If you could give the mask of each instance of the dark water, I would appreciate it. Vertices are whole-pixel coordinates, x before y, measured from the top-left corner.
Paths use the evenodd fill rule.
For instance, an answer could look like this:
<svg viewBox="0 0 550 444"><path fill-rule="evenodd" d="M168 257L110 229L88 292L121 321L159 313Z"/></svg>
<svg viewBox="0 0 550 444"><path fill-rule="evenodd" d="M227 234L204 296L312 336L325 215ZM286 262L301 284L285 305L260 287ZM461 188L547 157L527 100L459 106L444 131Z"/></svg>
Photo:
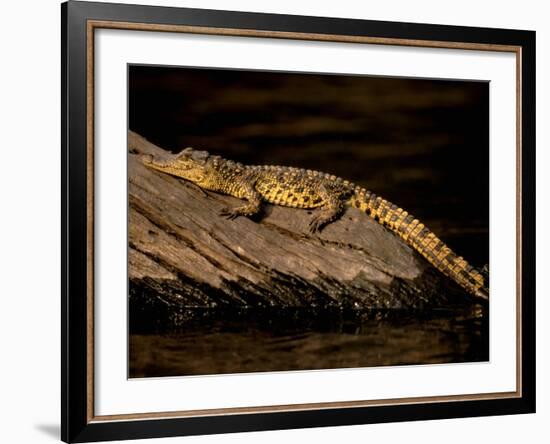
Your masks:
<svg viewBox="0 0 550 444"><path fill-rule="evenodd" d="M428 313L394 312L316 313L306 310L284 310L242 313L238 316L230 315L232 319L216 317L198 321L190 321L187 326L162 332L130 334L130 377L174 376L317 369L346 368L397 365L488 361L488 315L482 307L471 307L467 309L435 310Z"/></svg>
<svg viewBox="0 0 550 444"><path fill-rule="evenodd" d="M131 66L129 70L129 127L157 144L176 153L188 145L249 164L280 164L320 170L354 181L402 207L419 218L458 254L477 267L488 263L489 215L488 163L489 93L488 83L356 76L333 76L140 66ZM477 307L455 307L422 312L364 313L321 313L286 311L256 313L218 314L160 330L130 319L129 372L131 377L185 375L483 361L488 359L488 312Z"/></svg>

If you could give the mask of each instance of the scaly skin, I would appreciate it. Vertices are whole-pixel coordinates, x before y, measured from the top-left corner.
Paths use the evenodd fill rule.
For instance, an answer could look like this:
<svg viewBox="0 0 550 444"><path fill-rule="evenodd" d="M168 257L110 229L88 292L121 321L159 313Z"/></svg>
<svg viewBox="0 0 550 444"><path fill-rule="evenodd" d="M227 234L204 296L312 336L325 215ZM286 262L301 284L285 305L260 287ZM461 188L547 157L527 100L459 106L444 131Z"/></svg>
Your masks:
<svg viewBox="0 0 550 444"><path fill-rule="evenodd" d="M250 217L260 212L262 202L295 208L320 210L312 219L309 226L311 232L317 232L327 225L337 220L348 206L352 206L364 212L379 223L398 235L440 271L454 280L471 294L487 300L489 291L482 274L463 259L459 257L432 232L406 211L366 190L338 177L320 172L283 166L248 166L208 154L207 152L187 148L168 161L155 160L150 154L143 156L142 161L147 167L191 181L203 189L233 196L246 201L244 205L231 209L222 210L221 215L231 219L241 216Z"/></svg>

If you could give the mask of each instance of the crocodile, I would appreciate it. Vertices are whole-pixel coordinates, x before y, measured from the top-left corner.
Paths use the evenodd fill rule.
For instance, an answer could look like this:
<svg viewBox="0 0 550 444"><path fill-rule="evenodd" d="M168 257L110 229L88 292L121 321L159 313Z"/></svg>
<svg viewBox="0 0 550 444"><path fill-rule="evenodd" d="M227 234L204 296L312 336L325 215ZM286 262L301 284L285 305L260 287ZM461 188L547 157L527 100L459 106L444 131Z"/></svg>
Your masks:
<svg viewBox="0 0 550 444"><path fill-rule="evenodd" d="M372 192L334 175L317 171L287 166L263 165L246 165L189 147L168 159L159 159L149 154L141 156L142 163L148 167L192 182L202 189L232 196L246 201L242 206L221 209L220 215L232 220L240 216L251 217L260 213L262 202L300 209L317 210L309 224L309 231L316 234L329 224L337 221L347 208L351 206L363 212L398 236L441 272L452 279L473 296L488 300L489 292L487 275L470 265L464 258L457 255L440 239L420 221L403 209Z"/></svg>

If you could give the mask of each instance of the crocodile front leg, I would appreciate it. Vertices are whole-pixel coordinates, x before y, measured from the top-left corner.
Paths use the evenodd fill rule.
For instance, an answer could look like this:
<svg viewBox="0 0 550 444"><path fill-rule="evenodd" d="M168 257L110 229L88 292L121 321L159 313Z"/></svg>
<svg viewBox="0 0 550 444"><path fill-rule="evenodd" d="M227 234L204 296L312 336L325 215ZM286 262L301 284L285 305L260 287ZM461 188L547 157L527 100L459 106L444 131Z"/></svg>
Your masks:
<svg viewBox="0 0 550 444"><path fill-rule="evenodd" d="M220 211L220 215L225 217L230 220L235 219L240 216L251 217L261 212L261 202L262 202L260 194L255 189L253 181L242 181L235 185L239 193L232 194L248 202L244 205L233 208L224 208Z"/></svg>

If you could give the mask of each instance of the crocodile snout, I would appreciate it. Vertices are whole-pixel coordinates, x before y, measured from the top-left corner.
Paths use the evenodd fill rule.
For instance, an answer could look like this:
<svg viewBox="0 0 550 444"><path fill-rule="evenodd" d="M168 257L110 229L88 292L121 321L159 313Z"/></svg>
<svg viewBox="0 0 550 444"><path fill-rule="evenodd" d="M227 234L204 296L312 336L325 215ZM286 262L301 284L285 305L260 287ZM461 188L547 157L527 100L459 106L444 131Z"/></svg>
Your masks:
<svg viewBox="0 0 550 444"><path fill-rule="evenodd" d="M141 158L142 163L146 165L149 165L153 163L153 156L149 154L144 154L146 155L142 155Z"/></svg>

